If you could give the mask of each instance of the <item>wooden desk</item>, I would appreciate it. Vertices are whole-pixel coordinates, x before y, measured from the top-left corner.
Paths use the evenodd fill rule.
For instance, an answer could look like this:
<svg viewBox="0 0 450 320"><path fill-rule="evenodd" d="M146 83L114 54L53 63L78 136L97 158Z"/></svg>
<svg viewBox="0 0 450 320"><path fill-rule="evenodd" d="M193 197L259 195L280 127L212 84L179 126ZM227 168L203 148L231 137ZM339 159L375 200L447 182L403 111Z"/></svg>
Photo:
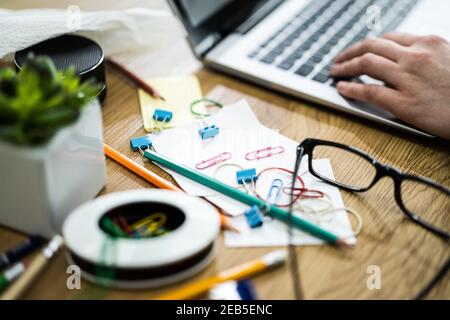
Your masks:
<svg viewBox="0 0 450 320"><path fill-rule="evenodd" d="M357 195L342 192L345 204L357 210L362 214L365 225L356 247L346 250L339 250L326 246L297 248L302 286L306 299L408 299L413 297L431 278L450 255L449 245L404 218L394 200L392 180L384 179L368 193ZM225 103L230 103L242 98L247 98L262 123L297 141L310 137L339 141L365 150L384 163L394 166L403 171L426 176L446 185L450 185L450 145L442 141L417 138L348 115L269 91L254 85L204 69L196 71L206 94L219 84L236 91L220 88L214 92L214 97ZM108 69L108 95L103 108L105 140L108 144L140 162L140 157L129 150L129 137L144 134L136 90ZM133 291L106 290L82 281L82 291L71 291L66 288L66 263L63 256L58 256L24 298L31 299L148 299L177 286L168 287L159 290ZM184 43L180 43L164 53L154 53L149 56L142 53L137 57L118 57L144 76L185 74L199 66ZM293 297L289 268L285 266L253 279L260 299L289 299ZM218 256L214 262L194 279L211 276L217 272L259 256L273 249L227 249L221 236ZM140 188L152 188L149 184L110 160L107 160L108 181L104 193ZM374 264L381 268L381 290L368 290L366 283L368 278L367 267ZM0 232L0 252L23 240L22 235L3 228ZM450 276L447 276L431 293L430 298L450 299ZM149 168L166 177L160 169L147 164ZM147 61L159 61L153 64L143 63Z"/></svg>

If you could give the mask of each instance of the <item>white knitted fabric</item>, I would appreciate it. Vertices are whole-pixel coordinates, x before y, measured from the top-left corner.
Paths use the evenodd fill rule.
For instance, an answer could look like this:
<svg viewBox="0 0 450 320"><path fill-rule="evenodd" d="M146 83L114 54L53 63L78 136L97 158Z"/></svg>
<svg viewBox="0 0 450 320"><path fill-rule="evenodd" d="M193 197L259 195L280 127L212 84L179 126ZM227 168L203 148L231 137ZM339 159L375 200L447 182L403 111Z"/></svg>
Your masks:
<svg viewBox="0 0 450 320"><path fill-rule="evenodd" d="M73 7L66 10L51 9L21 10L17 11L0 9L0 58L9 58L15 52L47 39L68 33L80 34L95 40L101 45L106 55L145 47L155 48L155 49L167 46L183 37L183 31L177 20L171 13L162 10L137 8L123 11L78 11L77 7Z"/></svg>

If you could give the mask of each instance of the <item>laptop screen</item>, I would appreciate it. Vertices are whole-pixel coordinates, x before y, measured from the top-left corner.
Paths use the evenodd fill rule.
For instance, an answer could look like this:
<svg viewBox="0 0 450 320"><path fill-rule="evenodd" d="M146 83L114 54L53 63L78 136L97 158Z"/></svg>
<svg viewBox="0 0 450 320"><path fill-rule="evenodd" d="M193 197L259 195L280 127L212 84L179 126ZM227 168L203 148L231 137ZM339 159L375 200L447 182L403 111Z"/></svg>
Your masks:
<svg viewBox="0 0 450 320"><path fill-rule="evenodd" d="M167 0L174 12L178 15L184 26L188 34L189 41L197 56L201 57L210 49L222 39L233 32L245 32L237 29L249 20L256 24L275 7L286 0L184 0Z"/></svg>
<svg viewBox="0 0 450 320"><path fill-rule="evenodd" d="M193 27L197 27L205 21L223 8L227 5L236 0L213 0L215 1L207 0L180 0L180 4L183 6L186 13Z"/></svg>

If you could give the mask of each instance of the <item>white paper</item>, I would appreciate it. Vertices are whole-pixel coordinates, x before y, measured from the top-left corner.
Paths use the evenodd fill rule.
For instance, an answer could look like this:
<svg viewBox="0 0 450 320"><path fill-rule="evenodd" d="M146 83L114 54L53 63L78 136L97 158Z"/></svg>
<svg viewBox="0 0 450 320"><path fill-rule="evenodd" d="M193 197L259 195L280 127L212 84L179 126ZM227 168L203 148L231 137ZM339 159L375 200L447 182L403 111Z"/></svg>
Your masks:
<svg viewBox="0 0 450 320"><path fill-rule="evenodd" d="M254 229L250 228L244 215L231 219L231 223L240 230L240 233L225 231L225 245L229 247L260 247L283 246L288 245L288 230L286 224L273 219L268 221L266 220L262 226ZM356 244L356 239L353 235L352 229L346 211L336 211L338 212L328 213L325 220L318 222L321 227L347 240L351 244ZM325 184L308 173L301 175L309 189L319 190L329 195L335 208L343 208L344 204L338 189L332 186ZM323 241L297 229L294 229L292 243L295 245L308 245L323 244ZM317 171L328 178L334 179L330 161L326 159L314 160L314 166ZM307 172L307 157L303 158L300 172ZM310 217L296 213L302 218L311 222L316 223ZM314 206L314 200L310 200L307 205Z"/></svg>
<svg viewBox="0 0 450 320"><path fill-rule="evenodd" d="M297 143L260 124L247 102L243 100L235 104L224 108L213 116L205 119L207 125L217 125L221 132L211 140L201 140L198 130L206 125L200 121L167 130L158 135L152 134L151 138L154 147L158 153L192 168L202 161L225 152L231 153L232 158L225 163L238 165L245 169L255 168L258 173L267 168L278 167L293 170L295 164ZM162 168L172 175L183 190L192 195L204 197L234 217L231 222L243 232L239 234L225 232L225 242L227 246L237 247L248 246L279 246L287 244L286 224L274 220L257 229L250 229L243 214L250 207L167 169ZM264 199L268 195L273 179L278 178L283 181L284 186L289 186L291 182L291 175L277 170L271 170L266 174L262 175L256 184L256 190ZM323 227L341 236L349 236L349 242L355 242L347 215L344 211L338 211L330 223L325 223ZM305 180L307 188L320 190L330 195L333 204L337 209L344 206L338 189L320 182L306 174L301 177ZM236 180L236 167L227 167L217 171L218 164L201 172L222 181L230 185L238 187ZM246 154L269 146L274 147L282 146L285 150L283 154L259 160L249 161L244 158ZM321 244L321 241L309 235L299 231L295 231L295 244ZM329 177L333 177L331 166L329 161L325 159L317 162L322 173ZM282 194L277 200L277 204L286 204L290 201L288 194ZM300 173L307 171L307 157L303 157Z"/></svg>
<svg viewBox="0 0 450 320"><path fill-rule="evenodd" d="M225 152L231 153L232 158L226 162L236 164L245 169L255 168L257 172L269 167L280 167L293 169L295 160L297 143L261 125L246 101L241 101L233 105L226 107L216 114L206 119L208 125L214 124L220 128L220 133L215 138L202 141L197 130L204 126L200 121L168 130L159 135L150 135L153 145L157 152L192 168L201 161ZM183 190L192 195L204 197L224 210L227 214L234 216L243 214L250 207L167 169L163 168L172 175ZM247 161L244 156L249 152L268 147L283 146L286 151L281 155L255 161ZM238 187L235 174L230 174L225 178L228 168L217 172L217 178L223 182ZM212 177L218 165L200 171ZM258 189L267 189L262 184L258 183Z"/></svg>

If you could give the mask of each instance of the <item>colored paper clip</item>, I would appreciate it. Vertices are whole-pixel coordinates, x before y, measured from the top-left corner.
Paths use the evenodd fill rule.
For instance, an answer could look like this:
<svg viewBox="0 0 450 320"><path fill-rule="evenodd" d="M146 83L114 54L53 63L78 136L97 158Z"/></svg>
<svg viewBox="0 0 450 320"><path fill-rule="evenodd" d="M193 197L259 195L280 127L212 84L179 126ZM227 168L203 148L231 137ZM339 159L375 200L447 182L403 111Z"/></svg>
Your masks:
<svg viewBox="0 0 450 320"><path fill-rule="evenodd" d="M255 228L262 226L263 224L262 216L259 208L257 208L259 207L255 205L247 211L245 212L245 216L247 220L247 222L252 229Z"/></svg>
<svg viewBox="0 0 450 320"><path fill-rule="evenodd" d="M170 111L165 110L161 109L155 109L153 116L154 121L156 122L156 126L154 128L155 132L162 132L163 128L163 124L171 121L172 117L173 117L173 113Z"/></svg>
<svg viewBox="0 0 450 320"><path fill-rule="evenodd" d="M130 228L133 232L133 235L138 238L143 236L146 237L150 237L159 236L168 232L167 229L163 227L167 220L166 214L160 213L155 213L146 218L139 221L130 226Z"/></svg>
<svg viewBox="0 0 450 320"><path fill-rule="evenodd" d="M272 184L269 190L268 196L266 201L270 204L272 205L275 204L281 193L283 186L283 181L279 179L274 179L276 180L273 180Z"/></svg>
<svg viewBox="0 0 450 320"><path fill-rule="evenodd" d="M258 175L257 177L256 169L252 168L253 169L249 169L241 170L236 172L237 183L243 185L248 193L250 190L247 185L247 184L251 184L252 185L252 189L251 189L254 193L255 187L255 180L256 182Z"/></svg>
<svg viewBox="0 0 450 320"><path fill-rule="evenodd" d="M224 152L220 154L209 159L201 161L201 162L196 164L195 167L195 168L199 170L203 170L213 166L220 163L224 162L228 160L232 157L231 153L227 152Z"/></svg>
<svg viewBox="0 0 450 320"><path fill-rule="evenodd" d="M130 139L130 146L133 151L141 151L152 148L152 143L149 137L147 136L143 136L141 137L137 137Z"/></svg>
<svg viewBox="0 0 450 320"><path fill-rule="evenodd" d="M250 152L245 155L245 159L250 161L255 160L257 160L274 156L279 154L284 153L285 149L281 146L277 146L279 147L269 147L251 152Z"/></svg>

